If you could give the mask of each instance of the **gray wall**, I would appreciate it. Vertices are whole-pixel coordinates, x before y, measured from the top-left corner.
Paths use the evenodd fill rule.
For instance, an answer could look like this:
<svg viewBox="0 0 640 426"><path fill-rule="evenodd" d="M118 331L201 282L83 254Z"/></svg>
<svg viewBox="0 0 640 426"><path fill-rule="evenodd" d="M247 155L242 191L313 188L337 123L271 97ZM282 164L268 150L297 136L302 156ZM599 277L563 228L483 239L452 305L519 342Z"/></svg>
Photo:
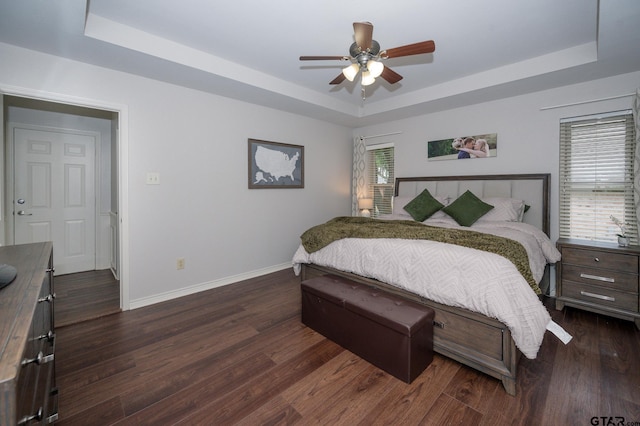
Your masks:
<svg viewBox="0 0 640 426"><path fill-rule="evenodd" d="M133 308L273 270L289 267L292 256L299 243L299 235L310 226L335 216L350 213L351 155L351 129L308 118L64 59L0 43L0 90L86 105L111 105L124 111L121 146L126 164L120 164L127 179L121 183L123 205L120 210L125 237L120 278ZM247 138L254 138L305 146L305 189L249 190L247 182ZM161 185L145 185L146 172L159 172ZM185 270L176 270L176 258L186 258Z"/></svg>

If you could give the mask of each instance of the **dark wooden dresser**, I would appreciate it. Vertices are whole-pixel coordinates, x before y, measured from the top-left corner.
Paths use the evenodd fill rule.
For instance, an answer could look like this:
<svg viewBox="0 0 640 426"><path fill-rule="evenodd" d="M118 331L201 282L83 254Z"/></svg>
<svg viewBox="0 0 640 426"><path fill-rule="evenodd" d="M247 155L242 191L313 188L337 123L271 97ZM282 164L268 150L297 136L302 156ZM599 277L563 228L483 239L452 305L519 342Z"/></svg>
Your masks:
<svg viewBox="0 0 640 426"><path fill-rule="evenodd" d="M12 283L0 290L0 425L31 425L53 423L57 418L57 392L55 380L55 364L54 353L55 345L52 243L48 242L0 247L0 264L8 264L17 268L17 276Z"/></svg>
<svg viewBox="0 0 640 426"><path fill-rule="evenodd" d="M601 243L570 239L558 239L557 246L562 255L562 259L556 266L556 309L561 310L565 305L619 318L633 321L640 330L640 301L639 296L640 246L620 247L615 244Z"/></svg>

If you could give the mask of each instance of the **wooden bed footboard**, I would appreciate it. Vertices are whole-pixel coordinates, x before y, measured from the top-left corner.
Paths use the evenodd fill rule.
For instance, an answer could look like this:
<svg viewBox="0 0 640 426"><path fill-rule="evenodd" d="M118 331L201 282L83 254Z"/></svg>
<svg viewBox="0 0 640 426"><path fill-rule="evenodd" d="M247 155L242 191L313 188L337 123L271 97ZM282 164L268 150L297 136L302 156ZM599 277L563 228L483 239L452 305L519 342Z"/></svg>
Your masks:
<svg viewBox="0 0 640 426"><path fill-rule="evenodd" d="M521 354L516 348L509 329L502 323L496 320L468 310L440 304L382 282L346 272L311 264L302 264L301 280L328 274L338 275L419 302L435 310L434 329L434 351L484 373L501 380L506 392L511 395L516 395L516 373L519 358Z"/></svg>

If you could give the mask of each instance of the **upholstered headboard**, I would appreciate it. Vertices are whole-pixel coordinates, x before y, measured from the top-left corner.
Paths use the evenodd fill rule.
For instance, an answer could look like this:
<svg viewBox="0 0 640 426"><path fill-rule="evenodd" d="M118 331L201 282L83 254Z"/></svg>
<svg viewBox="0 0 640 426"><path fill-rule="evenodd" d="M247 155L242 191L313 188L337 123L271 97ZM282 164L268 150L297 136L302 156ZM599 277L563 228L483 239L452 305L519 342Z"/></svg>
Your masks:
<svg viewBox="0 0 640 426"><path fill-rule="evenodd" d="M505 175L487 175L420 177L403 177L395 179L395 196L406 196L417 195L426 188L433 196L446 196L454 200L468 189L480 198L493 197L501 197L521 199L530 207L524 216L523 221L542 229L548 236L550 231L549 204L550 193L549 188L550 174L509 174Z"/></svg>

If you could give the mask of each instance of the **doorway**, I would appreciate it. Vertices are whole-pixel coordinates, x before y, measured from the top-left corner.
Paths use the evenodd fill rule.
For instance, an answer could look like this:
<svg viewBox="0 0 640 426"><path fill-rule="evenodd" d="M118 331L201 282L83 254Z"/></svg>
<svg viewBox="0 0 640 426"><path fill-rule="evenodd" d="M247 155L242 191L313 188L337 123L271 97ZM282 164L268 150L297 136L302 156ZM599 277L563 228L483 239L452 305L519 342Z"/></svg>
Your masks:
<svg viewBox="0 0 640 426"><path fill-rule="evenodd" d="M90 271L110 270L118 284L120 307L124 307L120 281L120 248L118 208L119 170L118 146L119 112L11 95L3 95L4 174L2 215L5 219L0 236L4 245L50 240L54 242L54 260L55 276Z"/></svg>

